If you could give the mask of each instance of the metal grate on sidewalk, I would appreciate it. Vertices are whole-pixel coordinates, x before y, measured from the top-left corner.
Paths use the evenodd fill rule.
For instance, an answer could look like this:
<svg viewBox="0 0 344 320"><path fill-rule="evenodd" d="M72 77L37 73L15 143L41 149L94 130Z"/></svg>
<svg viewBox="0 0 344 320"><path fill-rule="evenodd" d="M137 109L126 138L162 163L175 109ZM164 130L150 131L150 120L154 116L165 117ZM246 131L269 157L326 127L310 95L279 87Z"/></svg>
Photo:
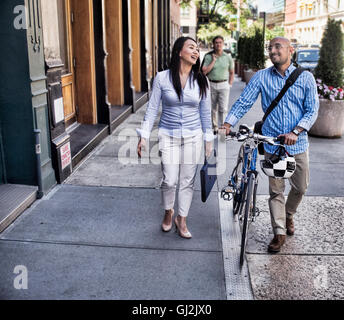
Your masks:
<svg viewBox="0 0 344 320"><path fill-rule="evenodd" d="M238 222L233 217L233 201L226 201L221 198L221 193L219 193L219 200L220 216L224 265L227 300L254 300L246 261L241 270L239 261L240 251L241 234Z"/></svg>

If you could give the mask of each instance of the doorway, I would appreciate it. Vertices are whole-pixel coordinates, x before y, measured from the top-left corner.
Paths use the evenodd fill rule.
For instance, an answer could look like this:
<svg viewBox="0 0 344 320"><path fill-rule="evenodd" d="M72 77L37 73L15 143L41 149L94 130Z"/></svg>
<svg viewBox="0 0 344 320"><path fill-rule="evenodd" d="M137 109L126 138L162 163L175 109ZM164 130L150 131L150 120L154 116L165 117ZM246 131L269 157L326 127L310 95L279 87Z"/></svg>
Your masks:
<svg viewBox="0 0 344 320"><path fill-rule="evenodd" d="M61 59L64 65L61 76L62 88L62 93L64 104L64 115L66 128L70 127L78 123L83 124L97 124L97 112L96 91L95 68L94 38L93 23L93 0L87 0L82 1L74 0L57 0L58 6L60 47L61 55Z"/></svg>

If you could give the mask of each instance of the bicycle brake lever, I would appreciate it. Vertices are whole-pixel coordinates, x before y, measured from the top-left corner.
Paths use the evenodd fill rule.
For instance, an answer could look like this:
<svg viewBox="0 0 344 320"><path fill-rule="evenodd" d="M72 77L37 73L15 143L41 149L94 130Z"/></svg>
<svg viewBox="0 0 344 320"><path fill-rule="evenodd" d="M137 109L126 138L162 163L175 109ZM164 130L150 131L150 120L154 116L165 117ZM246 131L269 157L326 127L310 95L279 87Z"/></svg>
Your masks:
<svg viewBox="0 0 344 320"><path fill-rule="evenodd" d="M237 138L237 139L239 142L247 140L246 139L246 135L244 135L240 134Z"/></svg>
<svg viewBox="0 0 344 320"><path fill-rule="evenodd" d="M284 145L285 143L285 137L283 136L279 136L281 137L276 138L276 142L280 142L281 145Z"/></svg>

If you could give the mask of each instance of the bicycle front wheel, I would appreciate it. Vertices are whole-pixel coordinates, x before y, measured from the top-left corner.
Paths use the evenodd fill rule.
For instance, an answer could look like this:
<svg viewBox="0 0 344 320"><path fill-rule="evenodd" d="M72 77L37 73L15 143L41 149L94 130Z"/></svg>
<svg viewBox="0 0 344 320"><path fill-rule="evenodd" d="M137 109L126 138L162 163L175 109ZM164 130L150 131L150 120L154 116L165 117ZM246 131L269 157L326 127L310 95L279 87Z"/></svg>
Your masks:
<svg viewBox="0 0 344 320"><path fill-rule="evenodd" d="M243 161L243 147L241 147L239 151L238 159L237 160L237 164L233 174L233 181L236 187L238 188L235 195L234 194L233 203L233 211L234 215L236 215L241 212L240 208L241 208L244 201L245 192L245 188L241 188L242 182L243 172L242 174L244 164Z"/></svg>
<svg viewBox="0 0 344 320"><path fill-rule="evenodd" d="M251 216L252 210L254 210L255 202L254 196L255 194L254 190L255 186L255 175L251 172L246 188L247 186L247 194L243 219L242 228L241 246L240 255L240 266L242 266L244 261L245 256L247 239L248 233L248 223Z"/></svg>

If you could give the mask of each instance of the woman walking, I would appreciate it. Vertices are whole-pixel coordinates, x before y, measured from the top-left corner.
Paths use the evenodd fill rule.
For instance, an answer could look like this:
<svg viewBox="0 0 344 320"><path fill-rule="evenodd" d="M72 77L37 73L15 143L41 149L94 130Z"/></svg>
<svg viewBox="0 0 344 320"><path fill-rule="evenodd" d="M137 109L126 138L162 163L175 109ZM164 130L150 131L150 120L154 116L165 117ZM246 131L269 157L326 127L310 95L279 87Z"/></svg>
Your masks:
<svg viewBox="0 0 344 320"><path fill-rule="evenodd" d="M161 187L163 204L165 210L165 214L162 224L162 230L168 233L172 228L176 190L179 179L178 206L178 215L174 220L179 235L184 238L190 239L192 236L187 227L186 222L193 195L194 183L198 164L202 154L203 140L206 140L206 156L210 155L212 148L212 142L214 138L212 131L211 114L211 104L209 86L206 78L200 70L200 58L199 49L196 41L188 37L179 37L173 46L170 69L157 73L154 80L152 92L141 128L137 130L140 136L137 150L140 158L141 152L145 147L159 110L160 103L162 100L162 112L159 125L159 150L161 158L163 178L163 182Z"/></svg>

